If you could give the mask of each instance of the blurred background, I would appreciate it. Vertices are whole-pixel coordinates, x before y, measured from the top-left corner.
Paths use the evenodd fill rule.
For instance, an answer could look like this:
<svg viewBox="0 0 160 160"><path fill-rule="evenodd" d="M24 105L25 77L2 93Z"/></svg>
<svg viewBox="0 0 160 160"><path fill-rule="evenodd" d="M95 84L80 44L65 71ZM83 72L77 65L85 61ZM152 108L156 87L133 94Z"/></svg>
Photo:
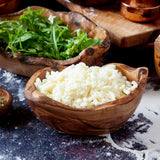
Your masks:
<svg viewBox="0 0 160 160"><path fill-rule="evenodd" d="M63 10L61 11L65 10L67 11L69 10L55 0L44 0L46 1L42 0L21 0L20 4L18 9L20 9L24 8L28 6L34 5L41 6L51 9L55 10L56 11L60 11Z"/></svg>

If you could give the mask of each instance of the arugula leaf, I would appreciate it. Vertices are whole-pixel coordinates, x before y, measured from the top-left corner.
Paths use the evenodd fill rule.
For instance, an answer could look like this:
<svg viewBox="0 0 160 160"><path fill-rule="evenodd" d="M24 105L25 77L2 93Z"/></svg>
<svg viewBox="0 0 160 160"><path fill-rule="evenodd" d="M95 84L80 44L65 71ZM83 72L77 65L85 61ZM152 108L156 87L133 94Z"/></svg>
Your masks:
<svg viewBox="0 0 160 160"><path fill-rule="evenodd" d="M80 29L73 31L70 30L66 24L66 26L60 25L64 22L57 17L51 17L49 20L46 16L42 15L43 9L38 10L34 10L29 6L27 11L24 11L23 15L20 16L19 20L10 20L0 21L0 44L5 50L14 52L13 53L15 57L17 52L26 55L36 57L43 57L52 59L63 60L77 56L83 49L99 44L102 41L97 38L93 39L87 37L87 33Z"/></svg>

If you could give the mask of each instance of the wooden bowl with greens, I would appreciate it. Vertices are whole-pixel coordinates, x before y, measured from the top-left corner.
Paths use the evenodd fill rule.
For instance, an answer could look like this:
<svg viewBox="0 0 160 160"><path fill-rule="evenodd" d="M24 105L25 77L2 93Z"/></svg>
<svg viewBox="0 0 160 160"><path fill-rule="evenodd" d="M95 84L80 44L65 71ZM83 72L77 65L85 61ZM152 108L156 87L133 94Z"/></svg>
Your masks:
<svg viewBox="0 0 160 160"><path fill-rule="evenodd" d="M81 62L83 62L90 66L95 65L100 65L104 57L107 53L110 47L110 40L108 32L104 29L96 25L89 20L85 17L77 13L69 12L55 12L49 9L37 6L32 6L15 13L4 15L0 17L0 67L8 71L21 75L30 77L34 72L45 67L56 67L56 65L67 66Z"/></svg>

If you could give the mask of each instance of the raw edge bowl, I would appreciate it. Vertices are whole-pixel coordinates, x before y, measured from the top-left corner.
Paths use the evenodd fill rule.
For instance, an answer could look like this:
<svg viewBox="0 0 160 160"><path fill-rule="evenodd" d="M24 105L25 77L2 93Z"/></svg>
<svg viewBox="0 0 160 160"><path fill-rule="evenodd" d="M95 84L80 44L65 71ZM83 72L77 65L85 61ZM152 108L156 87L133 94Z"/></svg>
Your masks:
<svg viewBox="0 0 160 160"><path fill-rule="evenodd" d="M1 50L0 51L0 67L10 72L29 77L38 70L43 68L46 67L53 67L58 65L67 66L81 62L83 62L90 66L95 65L100 65L106 55L107 54L111 44L109 35L108 31L96 25L85 17L77 13L71 12L55 12L49 9L43 7L37 6L32 6L33 9L36 10L44 8L45 10L42 14L47 16L48 18L50 15L57 16L62 20L65 20L71 30L74 30L80 28L84 30L88 35L89 37L94 38L96 37L102 40L101 44L97 45L87 48L80 52L78 56L65 60L56 60L45 58L39 58L27 56L20 54L17 53L17 57L13 56L12 52L5 52ZM0 20L10 19L8 20L18 20L20 15L24 12L27 8L12 14L2 16L1 15Z"/></svg>
<svg viewBox="0 0 160 160"><path fill-rule="evenodd" d="M134 80L138 83L138 87L128 95L124 96L124 97L117 100L105 103L89 109L76 109L63 104L56 101L37 91L34 84L38 76L41 80L45 78L46 71L52 71L50 70L58 71L62 71L64 68L64 66L59 66L56 68L52 68L48 67L38 71L30 78L25 88L25 95L28 102L34 112L40 119L51 127L56 130L75 135L99 135L109 133L114 131L121 127L129 118L133 114L139 103L141 99L147 80L148 75L148 71L147 67L133 68L123 64L118 63L114 63L116 67L123 75L127 76L128 80L130 81Z"/></svg>
<svg viewBox="0 0 160 160"><path fill-rule="evenodd" d="M13 98L10 92L7 90L1 87L0 88L0 96L3 96L5 98L5 102L3 106L0 106L0 116L4 115L6 113L11 109L12 103Z"/></svg>

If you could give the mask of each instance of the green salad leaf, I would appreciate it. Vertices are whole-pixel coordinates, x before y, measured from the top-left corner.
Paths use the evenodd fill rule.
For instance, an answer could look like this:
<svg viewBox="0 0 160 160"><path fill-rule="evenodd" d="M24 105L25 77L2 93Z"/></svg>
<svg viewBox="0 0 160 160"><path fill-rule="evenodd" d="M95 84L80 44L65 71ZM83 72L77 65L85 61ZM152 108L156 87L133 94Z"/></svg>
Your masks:
<svg viewBox="0 0 160 160"><path fill-rule="evenodd" d="M84 49L102 43L98 38L93 39L87 37L87 33L80 29L72 31L67 26L61 25L64 21L59 20L59 18L55 17L50 20L45 16L41 14L45 9L34 10L29 6L27 11L24 11L23 15L20 16L19 20L10 20L0 21L0 46L2 46L4 50L8 51L12 51L16 57L16 53L22 53L20 54L36 57L43 57L52 59L63 60L71 58L76 56Z"/></svg>

